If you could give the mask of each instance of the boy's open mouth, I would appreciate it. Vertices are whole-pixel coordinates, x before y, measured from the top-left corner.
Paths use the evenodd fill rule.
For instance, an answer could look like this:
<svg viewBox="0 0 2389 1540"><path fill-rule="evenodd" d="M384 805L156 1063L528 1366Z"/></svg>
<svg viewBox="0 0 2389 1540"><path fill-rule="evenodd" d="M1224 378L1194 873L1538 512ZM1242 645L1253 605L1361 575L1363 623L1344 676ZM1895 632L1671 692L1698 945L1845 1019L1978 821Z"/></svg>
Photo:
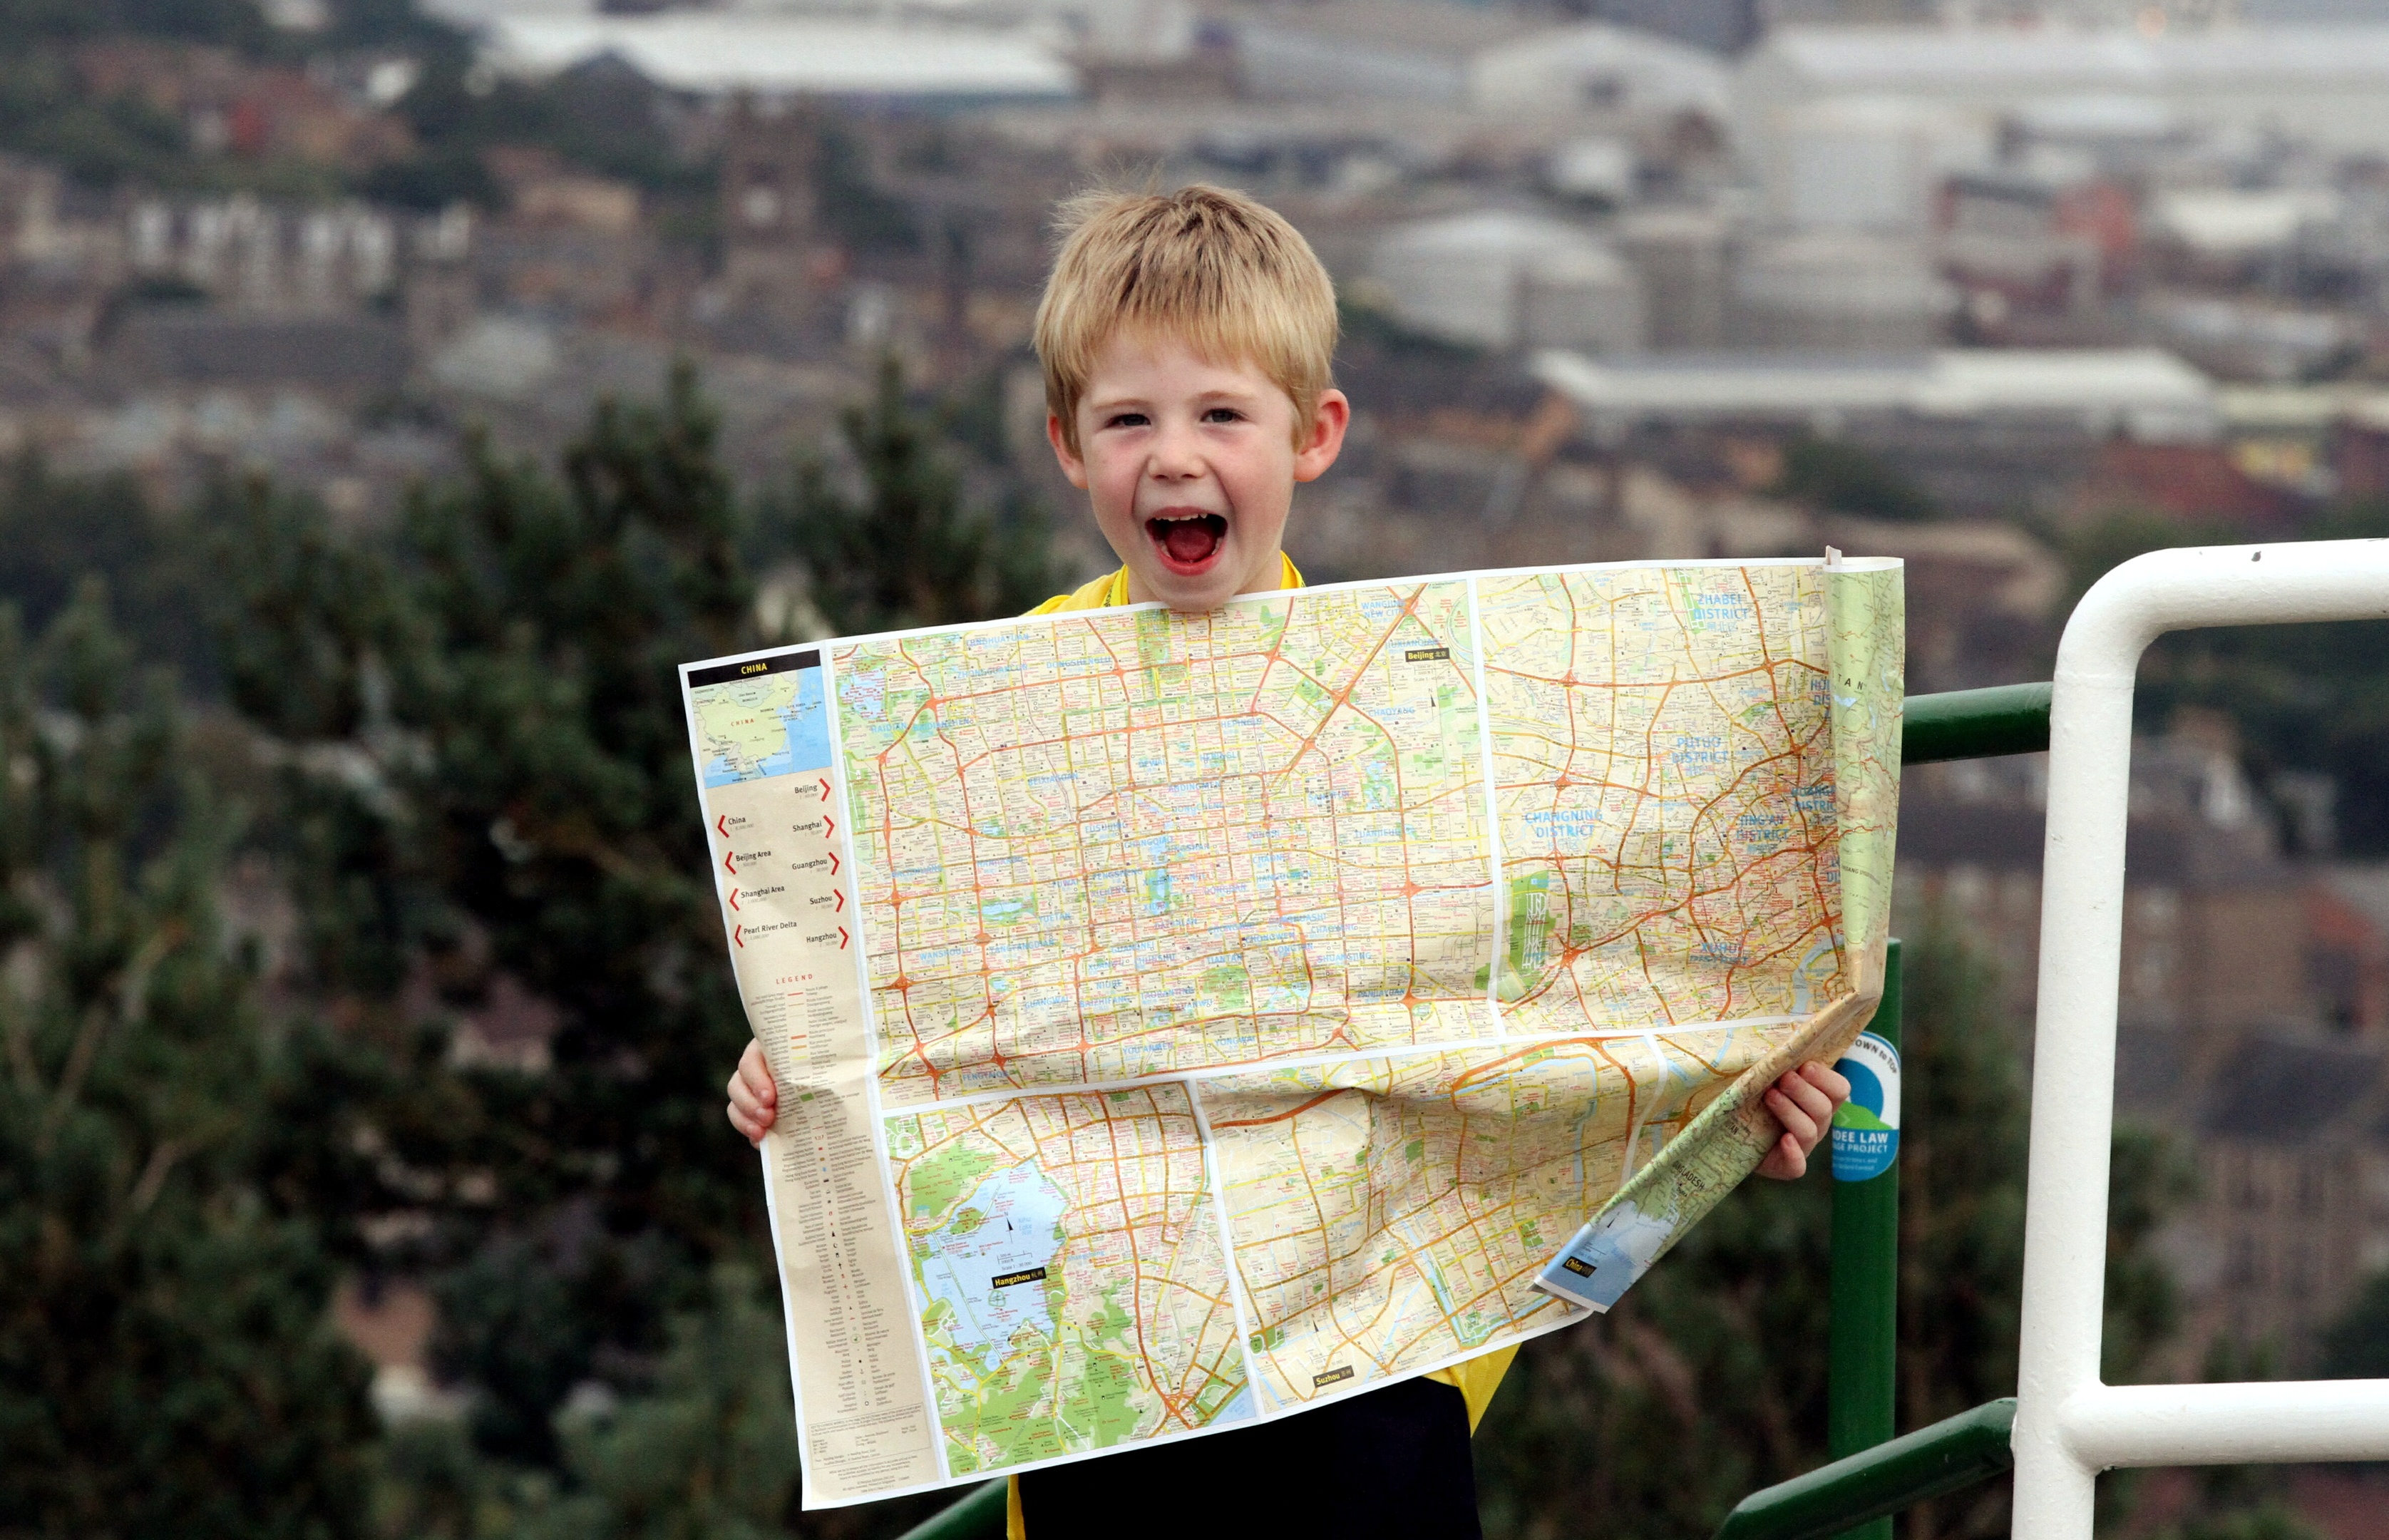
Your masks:
<svg viewBox="0 0 2389 1540"><path fill-rule="evenodd" d="M1196 575L1206 569L1217 556L1227 531L1227 520L1214 512L1157 515L1145 520L1146 532L1170 570L1182 575Z"/></svg>

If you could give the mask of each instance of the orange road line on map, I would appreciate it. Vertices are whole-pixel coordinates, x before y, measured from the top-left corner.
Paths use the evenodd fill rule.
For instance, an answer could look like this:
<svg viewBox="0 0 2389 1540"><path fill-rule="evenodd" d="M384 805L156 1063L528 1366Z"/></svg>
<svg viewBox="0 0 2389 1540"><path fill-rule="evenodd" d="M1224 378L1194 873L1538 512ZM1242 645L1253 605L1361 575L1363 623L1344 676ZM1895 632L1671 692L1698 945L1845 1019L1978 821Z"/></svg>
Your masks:
<svg viewBox="0 0 2389 1540"><path fill-rule="evenodd" d="M1243 1120L1213 1121L1211 1126L1215 1128L1263 1126L1290 1120L1324 1102L1356 1088L1347 1087L1322 1092L1285 1112L1264 1118Z"/></svg>

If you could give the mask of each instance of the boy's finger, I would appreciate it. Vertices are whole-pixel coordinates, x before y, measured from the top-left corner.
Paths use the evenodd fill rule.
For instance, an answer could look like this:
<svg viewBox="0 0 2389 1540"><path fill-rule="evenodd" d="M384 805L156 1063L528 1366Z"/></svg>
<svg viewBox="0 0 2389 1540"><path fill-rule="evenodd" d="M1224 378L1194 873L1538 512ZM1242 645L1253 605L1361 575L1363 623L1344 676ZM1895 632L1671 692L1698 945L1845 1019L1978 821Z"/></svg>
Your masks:
<svg viewBox="0 0 2389 1540"><path fill-rule="evenodd" d="M1805 1174L1807 1161L1805 1153L1790 1134L1781 1136L1758 1168L1760 1175L1776 1180L1796 1180Z"/></svg>
<svg viewBox="0 0 2389 1540"><path fill-rule="evenodd" d="M1784 1074L1776 1084L1776 1090L1811 1117L1822 1121L1830 1121L1834 1105L1824 1092L1797 1072Z"/></svg>
<svg viewBox="0 0 2389 1540"><path fill-rule="evenodd" d="M752 1042L727 1084L728 1104L724 1111L733 1127L751 1144L758 1145L775 1122L776 1092L765 1069L759 1086L753 1070L761 1061L759 1048Z"/></svg>
<svg viewBox="0 0 2389 1540"><path fill-rule="evenodd" d="M1767 1095L1767 1106L1782 1126L1786 1135L1798 1142L1804 1149L1817 1143L1818 1128L1812 1114L1795 1101L1779 1087L1770 1087Z"/></svg>
<svg viewBox="0 0 2389 1540"><path fill-rule="evenodd" d="M1801 1066L1796 1073L1827 1096L1835 1106L1848 1100L1851 1093L1850 1081L1833 1068L1820 1061L1808 1061Z"/></svg>
<svg viewBox="0 0 2389 1540"><path fill-rule="evenodd" d="M1800 1074L1786 1074L1777 1087L1820 1127L1829 1125L1834 1113L1835 1102L1826 1092Z"/></svg>
<svg viewBox="0 0 2389 1540"><path fill-rule="evenodd" d="M760 1103L769 1106L776 1103L776 1084L771 1072L769 1065L758 1043L751 1041L740 1058L736 1077L744 1081Z"/></svg>

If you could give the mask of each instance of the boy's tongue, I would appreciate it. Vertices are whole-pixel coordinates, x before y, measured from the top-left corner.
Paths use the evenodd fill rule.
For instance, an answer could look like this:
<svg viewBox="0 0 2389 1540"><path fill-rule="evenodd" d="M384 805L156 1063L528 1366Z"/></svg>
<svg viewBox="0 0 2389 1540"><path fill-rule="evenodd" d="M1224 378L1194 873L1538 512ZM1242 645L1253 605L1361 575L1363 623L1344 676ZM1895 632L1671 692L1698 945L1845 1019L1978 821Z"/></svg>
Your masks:
<svg viewBox="0 0 2389 1540"><path fill-rule="evenodd" d="M1196 518L1156 520L1159 542L1166 556L1173 565L1192 568L1205 563L1217 552L1224 533L1224 520L1213 516Z"/></svg>

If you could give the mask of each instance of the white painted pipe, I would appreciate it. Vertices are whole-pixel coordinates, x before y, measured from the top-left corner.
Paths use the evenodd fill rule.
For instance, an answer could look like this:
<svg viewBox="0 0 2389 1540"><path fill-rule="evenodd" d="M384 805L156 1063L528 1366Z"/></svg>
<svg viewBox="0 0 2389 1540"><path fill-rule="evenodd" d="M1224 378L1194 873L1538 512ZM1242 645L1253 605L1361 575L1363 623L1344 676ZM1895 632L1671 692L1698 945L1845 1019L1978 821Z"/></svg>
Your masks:
<svg viewBox="0 0 2389 1540"><path fill-rule="evenodd" d="M2072 613L2061 642L2054 683L2023 1296L2012 1535L2019 1540L2090 1540L2094 1477L2130 1427L2193 1426L2147 1398L2160 1389L2110 1390L2099 1384L2133 682L2140 653L2162 632L2178 628L2389 617L2389 540L2163 550L2125 562L2096 584ZM2273 1417L2271 1403L2242 1387L2204 1387L2191 1399L2208 1415L2256 1437ZM2319 1452L2328 1441L2289 1442L2293 1458L2389 1457L2389 1422L2354 1436L2370 1455ZM2182 1448L2238 1448L2200 1422L2202 1444L2186 1436ZM2077 1399L2088 1432L2078 1445L2067 1432ZM2359 1396L2345 1408L2362 1418L2373 1402ZM2148 1448L2171 1447L2152 1431Z"/></svg>
<svg viewBox="0 0 2389 1540"><path fill-rule="evenodd" d="M2149 1386L2093 1387L2076 1392L2059 1410L2063 1440L2076 1461L2092 1471L2114 1467L2378 1459L2389 1453L2389 1380Z"/></svg>

